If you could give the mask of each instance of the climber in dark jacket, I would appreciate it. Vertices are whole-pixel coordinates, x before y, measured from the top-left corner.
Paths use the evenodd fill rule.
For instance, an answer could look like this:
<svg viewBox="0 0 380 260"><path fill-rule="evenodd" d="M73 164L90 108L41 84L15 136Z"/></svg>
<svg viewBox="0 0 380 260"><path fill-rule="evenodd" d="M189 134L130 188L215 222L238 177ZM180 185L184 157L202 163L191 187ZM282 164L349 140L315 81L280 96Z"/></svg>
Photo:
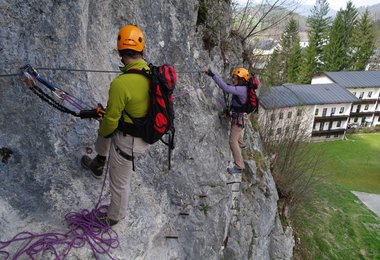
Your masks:
<svg viewBox="0 0 380 260"><path fill-rule="evenodd" d="M211 77L220 88L226 92L232 94L231 113L231 126L229 140L230 149L231 149L234 160L234 165L227 168L228 172L231 174L237 174L242 173L242 171L245 167L243 158L241 154L241 147L244 147L243 134L244 122L246 115L241 109L246 101L247 95L247 87L249 76L249 71L243 68L237 68L233 71L232 78L232 85L225 83L221 78L216 75L209 69L206 74Z"/></svg>

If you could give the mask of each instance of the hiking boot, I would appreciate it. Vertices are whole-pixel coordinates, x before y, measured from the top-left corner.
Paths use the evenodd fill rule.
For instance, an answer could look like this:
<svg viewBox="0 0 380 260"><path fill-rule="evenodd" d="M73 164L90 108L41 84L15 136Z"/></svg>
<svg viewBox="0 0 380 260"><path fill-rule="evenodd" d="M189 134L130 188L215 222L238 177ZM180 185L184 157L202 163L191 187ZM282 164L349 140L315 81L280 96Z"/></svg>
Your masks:
<svg viewBox="0 0 380 260"><path fill-rule="evenodd" d="M238 168L234 165L235 166L228 167L227 169L228 173L230 173L232 175L237 174L241 174L243 170Z"/></svg>
<svg viewBox="0 0 380 260"><path fill-rule="evenodd" d="M91 170L92 175L96 178L99 179L101 178L103 171L105 163L106 157L100 156L98 155L93 159L86 155L84 155L81 159L81 165L86 169Z"/></svg>

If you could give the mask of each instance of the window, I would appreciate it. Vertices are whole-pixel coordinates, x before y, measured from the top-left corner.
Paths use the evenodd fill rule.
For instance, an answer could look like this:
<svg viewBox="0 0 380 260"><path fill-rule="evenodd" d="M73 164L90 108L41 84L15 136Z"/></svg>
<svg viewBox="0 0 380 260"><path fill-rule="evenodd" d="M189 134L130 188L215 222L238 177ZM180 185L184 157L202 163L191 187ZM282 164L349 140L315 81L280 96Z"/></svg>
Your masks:
<svg viewBox="0 0 380 260"><path fill-rule="evenodd" d="M316 122L314 122L313 127L313 129L316 129Z"/></svg>
<svg viewBox="0 0 380 260"><path fill-rule="evenodd" d="M275 117L275 114L271 114L270 119L272 121L274 121Z"/></svg>
<svg viewBox="0 0 380 260"><path fill-rule="evenodd" d="M360 99L362 99L364 95L364 92L361 92L359 98Z"/></svg>
<svg viewBox="0 0 380 260"><path fill-rule="evenodd" d="M326 116L327 112L327 108L323 108L322 116Z"/></svg>
<svg viewBox="0 0 380 260"><path fill-rule="evenodd" d="M369 91L367 96L370 98L372 95L372 91Z"/></svg>
<svg viewBox="0 0 380 260"><path fill-rule="evenodd" d="M280 112L279 115L279 119L283 119L283 112Z"/></svg>
<svg viewBox="0 0 380 260"><path fill-rule="evenodd" d="M339 127L341 126L341 121L338 121L336 126Z"/></svg>
<svg viewBox="0 0 380 260"><path fill-rule="evenodd" d="M320 131L323 131L324 126L324 122L321 122L320 125Z"/></svg>
<svg viewBox="0 0 380 260"><path fill-rule="evenodd" d="M334 108L331 109L331 115L334 115L336 110L335 106Z"/></svg>
<svg viewBox="0 0 380 260"><path fill-rule="evenodd" d="M339 112L340 114L344 112L344 107L341 107Z"/></svg>
<svg viewBox="0 0 380 260"><path fill-rule="evenodd" d="M276 133L276 134L280 135L278 134L281 134L281 128L277 128Z"/></svg>
<svg viewBox="0 0 380 260"><path fill-rule="evenodd" d="M302 115L302 111L303 110L299 109L297 111L297 116L301 116Z"/></svg>
<svg viewBox="0 0 380 260"><path fill-rule="evenodd" d="M288 134L289 132L289 126L286 126L285 130L285 134Z"/></svg>
<svg viewBox="0 0 380 260"><path fill-rule="evenodd" d="M291 118L292 116L292 112L288 112L287 118Z"/></svg>
<svg viewBox="0 0 380 260"><path fill-rule="evenodd" d="M368 110L369 108L369 104L366 104L364 110Z"/></svg>
<svg viewBox="0 0 380 260"><path fill-rule="evenodd" d="M358 123L358 118L357 117L355 118L354 119L355 124L357 121Z"/></svg>
<svg viewBox="0 0 380 260"><path fill-rule="evenodd" d="M319 111L318 107L315 111L315 115L318 115L319 113Z"/></svg>

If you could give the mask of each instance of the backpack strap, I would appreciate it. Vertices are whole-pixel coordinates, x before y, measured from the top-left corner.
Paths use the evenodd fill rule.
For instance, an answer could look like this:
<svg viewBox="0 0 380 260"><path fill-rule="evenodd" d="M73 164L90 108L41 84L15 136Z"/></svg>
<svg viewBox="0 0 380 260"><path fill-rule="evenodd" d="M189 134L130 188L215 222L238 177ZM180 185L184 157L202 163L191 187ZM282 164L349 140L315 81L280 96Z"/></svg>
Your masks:
<svg viewBox="0 0 380 260"><path fill-rule="evenodd" d="M146 118L135 118L129 114L126 110L123 110L122 115L119 121L117 129L121 131L125 137L127 134L131 135L135 137L142 137L142 133L141 128L142 130L141 122ZM149 70L144 68L142 69L133 68L124 72L123 74L139 74L144 76L149 79L151 74ZM131 119L133 123L128 123L124 121L124 114L125 114Z"/></svg>

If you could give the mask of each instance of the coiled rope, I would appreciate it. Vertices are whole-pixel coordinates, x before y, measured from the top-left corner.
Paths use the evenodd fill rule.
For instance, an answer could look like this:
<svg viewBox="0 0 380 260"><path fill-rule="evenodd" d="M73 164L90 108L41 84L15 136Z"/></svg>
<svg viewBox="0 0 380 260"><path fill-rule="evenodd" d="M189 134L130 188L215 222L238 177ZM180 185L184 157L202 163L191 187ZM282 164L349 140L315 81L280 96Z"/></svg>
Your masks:
<svg viewBox="0 0 380 260"><path fill-rule="evenodd" d="M116 249L119 245L118 234L100 218L106 214L108 205L100 205L104 191L109 165L107 161L106 173L103 182L100 195L97 203L94 209L90 211L85 209L80 212L71 212L65 215L66 220L70 229L67 233L52 232L40 234L34 234L30 232L22 232L16 235L11 239L7 241L0 241L0 258L6 260L11 257L11 259L17 259L23 255L27 255L33 260L37 259L37 254L41 253L46 250L49 250L57 260L64 260L72 248L80 248L88 244L97 260L99 259L99 255L107 255L112 259L114 259L110 253L110 249ZM5 250L8 246L18 242L23 242L21 246L18 248L16 253L12 257L10 252Z"/></svg>

